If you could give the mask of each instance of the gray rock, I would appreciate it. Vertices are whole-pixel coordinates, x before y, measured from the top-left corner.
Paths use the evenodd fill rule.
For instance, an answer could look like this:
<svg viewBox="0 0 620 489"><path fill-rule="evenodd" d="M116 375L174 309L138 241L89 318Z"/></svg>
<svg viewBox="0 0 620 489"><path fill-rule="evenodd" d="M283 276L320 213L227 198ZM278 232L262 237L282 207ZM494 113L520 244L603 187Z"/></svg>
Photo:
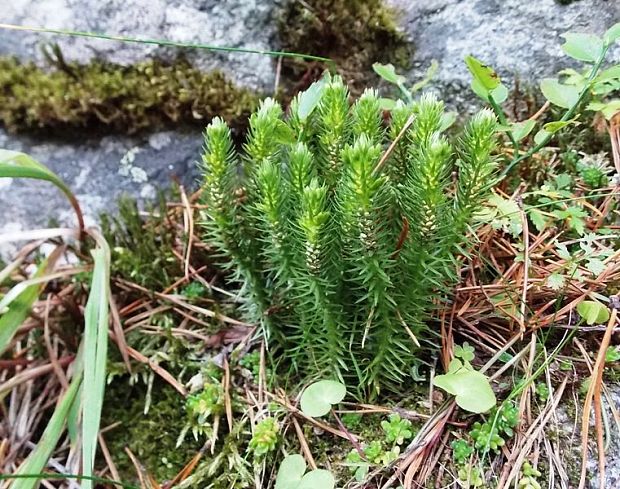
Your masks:
<svg viewBox="0 0 620 489"><path fill-rule="evenodd" d="M271 48L277 29L274 17L281 1L253 0L112 0L103 2L98 0L12 0L4 3L0 12L0 22L28 26L96 32L116 35L208 44L218 46L267 50ZM263 89L272 88L274 81L274 64L271 58L257 54L229 53L159 47L155 45L133 44L87 38L75 38L45 34L13 31L0 29L0 54L16 55L22 59L42 60L41 44L52 42L58 43L67 59L83 62L96 58L122 64L128 64L156 55L165 59L181 52L203 69L220 68L240 84Z"/></svg>
<svg viewBox="0 0 620 489"><path fill-rule="evenodd" d="M82 207L87 225L94 225L102 212L113 212L121 195L130 195L144 201L155 197L159 189L170 187L173 178L189 188L195 188L198 175L196 163L203 140L200 132L161 132L142 137L106 137L99 139L68 141L41 140L26 136L8 135L0 130L0 148L26 152L58 174L76 195ZM75 225L75 216L66 198L51 183L35 180L0 179L0 207L5 210L0 214L0 234L47 226L54 220L62 225ZM6 255L13 251L14 247L0 246L0 254Z"/></svg>
<svg viewBox="0 0 620 489"><path fill-rule="evenodd" d="M581 468L581 423L583 400L565 392L564 397L555 415L558 431L558 441L562 449L558 455L562 458L564 469L571 473L572 482L577 486ZM606 380L606 391L602 399L602 405L605 412L606 422L606 433L608 445L605 454L606 461L605 480L605 488L620 488L620 429L616 424L611 405L616 412L620 403L620 385L614 381ZM598 456L594 420L594 409L590 416L589 458L587 464L587 478L586 487L590 489L600 489L600 473L598 469Z"/></svg>
<svg viewBox="0 0 620 489"><path fill-rule="evenodd" d="M415 46L414 69L411 74L412 79L435 58L439 63L440 67L435 79L439 86L447 89L452 103L470 99L470 77L463 60L466 55L471 54L494 67L508 84L517 77L523 80L535 82L571 64L560 48L562 41L559 35L568 31L601 34L614 23L620 21L620 3L616 0L581 0L568 5L561 5L554 0L428 0L423 2L406 0L386 0L400 11L400 24ZM618 62L620 58L620 47L617 43L607 59Z"/></svg>

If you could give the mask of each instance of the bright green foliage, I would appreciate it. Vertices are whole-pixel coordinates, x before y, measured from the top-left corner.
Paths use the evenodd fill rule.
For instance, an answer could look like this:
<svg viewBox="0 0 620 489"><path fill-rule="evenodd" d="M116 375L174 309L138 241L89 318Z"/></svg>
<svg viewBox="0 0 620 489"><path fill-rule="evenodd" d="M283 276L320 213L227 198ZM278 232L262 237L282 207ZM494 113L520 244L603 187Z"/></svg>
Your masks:
<svg viewBox="0 0 620 489"><path fill-rule="evenodd" d="M320 417L326 415L332 409L332 405L336 404L342 401L346 394L346 389L344 385L336 381L330 380L323 380L314 383L305 389L301 397L300 404L302 410L306 415L314 417Z"/></svg>
<svg viewBox="0 0 620 489"><path fill-rule="evenodd" d="M470 436L474 440L476 449L482 454L492 450L496 452L505 444L505 440L502 435L510 437L514 436L514 430L519 422L519 411L518 407L511 403L505 403L497 410L492 411L487 421L483 423L478 422L474 423L473 428L470 432Z"/></svg>
<svg viewBox="0 0 620 489"><path fill-rule="evenodd" d="M403 444L405 440L410 439L413 435L411 428L411 421L405 419L401 419L400 415L396 414L389 415L389 420L385 420L381 422L381 426L385 433L387 443L394 443L399 445Z"/></svg>
<svg viewBox="0 0 620 489"><path fill-rule="evenodd" d="M128 66L123 66L97 61L85 65L63 61L61 53L56 51L53 70L42 69L33 63L22 63L13 58L0 58L0 121L11 130L45 129L65 133L69 129L84 128L135 133L141 130L182 123L196 124L217 113L236 127L256 105L257 97L249 90L237 87L220 72L203 72L184 61L168 64L151 60Z"/></svg>
<svg viewBox="0 0 620 489"><path fill-rule="evenodd" d="M277 445L279 433L279 426L275 418L268 417L258 423L254 429L254 433L249 443L249 449L253 452L256 457L261 457L274 450Z"/></svg>
<svg viewBox="0 0 620 489"><path fill-rule="evenodd" d="M461 467L458 471L459 484L463 487L468 489L473 488L484 487L485 481L479 467L469 466Z"/></svg>
<svg viewBox="0 0 620 489"><path fill-rule="evenodd" d="M490 423L485 423L475 422L470 434L475 441L475 447L483 453L487 452L489 449L498 452L501 447L505 445L505 441L499 434L497 429L493 427Z"/></svg>
<svg viewBox="0 0 620 489"><path fill-rule="evenodd" d="M586 155L576 164L579 175L583 180L586 185L593 189L596 189L607 186L609 182L609 173L613 172L613 167L603 152L595 155Z"/></svg>
<svg viewBox="0 0 620 489"><path fill-rule="evenodd" d="M244 368L250 371L255 380L258 380L260 372L260 351L255 351L250 353L246 353L239 361L239 365Z"/></svg>
<svg viewBox="0 0 620 489"><path fill-rule="evenodd" d="M496 403L496 398L491 386L488 378L480 372L476 371L470 363L475 357L473 348L466 342L461 346L455 346L454 353L455 357L450 363L448 370L445 374L434 377L433 384L438 387L455 396L455 401L461 408L471 412L478 413L485 412L494 407Z"/></svg>
<svg viewBox="0 0 620 489"><path fill-rule="evenodd" d="M519 489L541 489L541 484L537 480L537 478L542 476L542 474L539 470L534 468L529 462L525 462L522 467L521 472L522 475L519 481L518 485Z"/></svg>
<svg viewBox="0 0 620 489"><path fill-rule="evenodd" d="M454 440L451 445L453 452L453 458L456 464L461 465L468 463L469 460L475 449L466 440L460 439L458 440Z"/></svg>
<svg viewBox="0 0 620 489"><path fill-rule="evenodd" d="M328 374L375 391L381 388L399 388L416 364L419 341L429 340L427 324L433 309L455 281L456 257L462 246L473 215L486 197L496 169L492 157L496 119L487 109L472 118L458 142L452 145L442 133L445 123L443 104L428 94L412 104L396 103L391 124L385 124L377 92L368 89L351 107L347 88L339 77L328 76L292 101L290 113L285 116L274 101L267 98L250 120L250 130L241 156L233 148L230 132L222 120L216 118L206 129L202 168L204 172L203 191L206 207L203 219L208 242L223 256L241 283L249 320L260 322L274 346L281 346L297 369L308 374ZM388 146L411 118L415 119L387 159L381 160ZM456 172L460 175L455 186L451 176Z"/></svg>
<svg viewBox="0 0 620 489"><path fill-rule="evenodd" d="M186 402L186 407L189 417L199 425L204 425L210 417L221 415L224 413L225 405L224 391L221 384L213 383L207 383L201 392L189 396Z"/></svg>
<svg viewBox="0 0 620 489"><path fill-rule="evenodd" d="M323 469L315 469L306 473L306 463L303 457L297 453L286 457L282 462L278 471L275 483L275 489L312 489L320 487L324 489L333 489L335 485L335 479L331 472Z"/></svg>

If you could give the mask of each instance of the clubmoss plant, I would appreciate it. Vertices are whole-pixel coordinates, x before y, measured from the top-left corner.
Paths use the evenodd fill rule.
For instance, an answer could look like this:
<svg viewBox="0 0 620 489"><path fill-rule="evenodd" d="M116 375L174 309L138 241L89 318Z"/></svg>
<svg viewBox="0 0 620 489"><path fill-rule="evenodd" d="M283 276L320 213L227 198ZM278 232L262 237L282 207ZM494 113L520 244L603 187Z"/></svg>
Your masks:
<svg viewBox="0 0 620 489"><path fill-rule="evenodd" d="M235 279L240 281L249 319L261 323L272 348L280 345L297 370L309 374L330 374L377 392L381 387L398 389L417 364L420 342L430 339L428 323L432 310L456 279L456 258L465 241L472 217L487 194L496 169L492 156L496 123L493 113L485 109L472 118L460 139L453 144L442 134L443 104L430 94L411 104L397 103L390 125L385 123L376 91L368 90L351 106L348 91L339 76L327 76L294 99L287 116L273 100L267 98L249 120L250 130L241 156L234 150L230 131L222 119L217 118L206 128L202 170L206 209L203 217L206 239L227 259ZM392 152L386 149L395 141Z"/></svg>

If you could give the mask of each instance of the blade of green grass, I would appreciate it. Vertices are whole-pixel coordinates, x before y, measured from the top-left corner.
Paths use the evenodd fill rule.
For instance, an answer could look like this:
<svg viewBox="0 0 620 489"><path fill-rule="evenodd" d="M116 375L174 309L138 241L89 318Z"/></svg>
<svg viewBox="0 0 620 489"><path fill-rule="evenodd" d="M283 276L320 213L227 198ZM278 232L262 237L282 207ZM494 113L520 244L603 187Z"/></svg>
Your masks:
<svg viewBox="0 0 620 489"><path fill-rule="evenodd" d="M35 448L21 465L16 472L17 475L24 474L37 474L42 472L57 445L60 438L64 430L64 426L71 406L79 389L82 378L79 368L68 389L65 393L50 419L46 428L41 438ZM13 482L11 489L33 489L40 484L36 478L20 478Z"/></svg>
<svg viewBox="0 0 620 489"><path fill-rule="evenodd" d="M46 259L39 267L35 275L35 280L20 291L18 289L22 284L17 285L3 298L3 302L10 294L12 290L18 291L17 295L11 300L7 311L2 314L2 310L7 306L2 305L0 308L0 355L7 349L14 335L27 317L31 310L32 306L38 297L46 280L42 281L36 279L41 278L47 269L48 262Z"/></svg>
<svg viewBox="0 0 620 489"><path fill-rule="evenodd" d="M100 33L70 30L66 29L56 29L17 25L0 23L0 28L4 29L43 33L77 37L82 37L124 42L176 47L184 48L203 49L213 51L254 54L263 55L273 57L286 57L325 62L333 66L334 62L329 58L318 56L293 52L251 49L252 48L241 48L222 46L218 46L200 43L194 43L174 41L162 39L156 39L115 35Z"/></svg>
<svg viewBox="0 0 620 489"><path fill-rule="evenodd" d="M79 225L80 235L82 235L84 228L84 221L80 206L75 196L60 178L46 167L28 155L20 152L3 149L0 149L0 178L4 177L13 178L28 178L44 180L52 183L58 187L65 195L70 202L76 213Z"/></svg>
<svg viewBox="0 0 620 489"><path fill-rule="evenodd" d="M109 287L110 251L104 238L97 231L89 231L92 236L97 241L98 247L92 251L94 266L90 292L85 311L84 358L84 384L82 394L82 450L83 472L85 476L92 476L97 444L105 384L107 352L108 325L110 292ZM82 485L83 489L93 489L92 480L88 479L84 481Z"/></svg>

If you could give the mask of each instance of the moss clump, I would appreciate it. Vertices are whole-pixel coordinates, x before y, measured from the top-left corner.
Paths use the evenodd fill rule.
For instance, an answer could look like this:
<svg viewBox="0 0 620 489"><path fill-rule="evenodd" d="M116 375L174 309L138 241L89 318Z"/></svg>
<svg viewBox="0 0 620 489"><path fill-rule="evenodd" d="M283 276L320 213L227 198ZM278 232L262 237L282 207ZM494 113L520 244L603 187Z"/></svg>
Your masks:
<svg viewBox="0 0 620 489"><path fill-rule="evenodd" d="M186 421L183 398L173 388L156 378L151 393L151 403L148 412L144 414L147 392L147 388L142 384L131 386L126 376L113 382L106 387L102 426L107 426L120 421L120 425L105 433L104 437L122 480L126 482L136 481L137 477L134 466L125 451L125 447L129 448L149 473L158 481L171 480L200 449L202 445L188 436L180 447L176 446L177 440Z"/></svg>
<svg viewBox="0 0 620 489"><path fill-rule="evenodd" d="M398 29L394 20L394 12L385 6L381 0L292 0L286 5L279 19L280 42L284 50L327 57L335 61L339 71L356 92L365 87L373 77L371 67L374 62L391 62L402 67L406 65L410 59L411 47L403 35ZM299 80L304 71L308 81L321 72L324 67L297 61L286 60L283 68L293 72L288 77L293 80Z"/></svg>
<svg viewBox="0 0 620 489"><path fill-rule="evenodd" d="M87 64L65 63L60 56L51 70L44 70L32 63L22 63L13 58L0 58L0 121L11 131L43 129L58 133L75 128L133 133L143 130L182 124L196 124L203 126L214 114L227 119L235 126L242 124L256 104L257 95L248 90L236 86L219 71L202 72L181 59L170 65L154 59L129 66L123 66L97 61Z"/></svg>
<svg viewBox="0 0 620 489"><path fill-rule="evenodd" d="M102 226L105 237L112 249L112 275L123 277L151 290L162 290L173 282L182 272L180 262L174 254L175 244L175 238L174 229L167 213L165 195L160 194L160 200L148 211L146 219L141 216L136 201L129 198L122 198L118 204L118 217L111 216L106 214L101 216Z"/></svg>

